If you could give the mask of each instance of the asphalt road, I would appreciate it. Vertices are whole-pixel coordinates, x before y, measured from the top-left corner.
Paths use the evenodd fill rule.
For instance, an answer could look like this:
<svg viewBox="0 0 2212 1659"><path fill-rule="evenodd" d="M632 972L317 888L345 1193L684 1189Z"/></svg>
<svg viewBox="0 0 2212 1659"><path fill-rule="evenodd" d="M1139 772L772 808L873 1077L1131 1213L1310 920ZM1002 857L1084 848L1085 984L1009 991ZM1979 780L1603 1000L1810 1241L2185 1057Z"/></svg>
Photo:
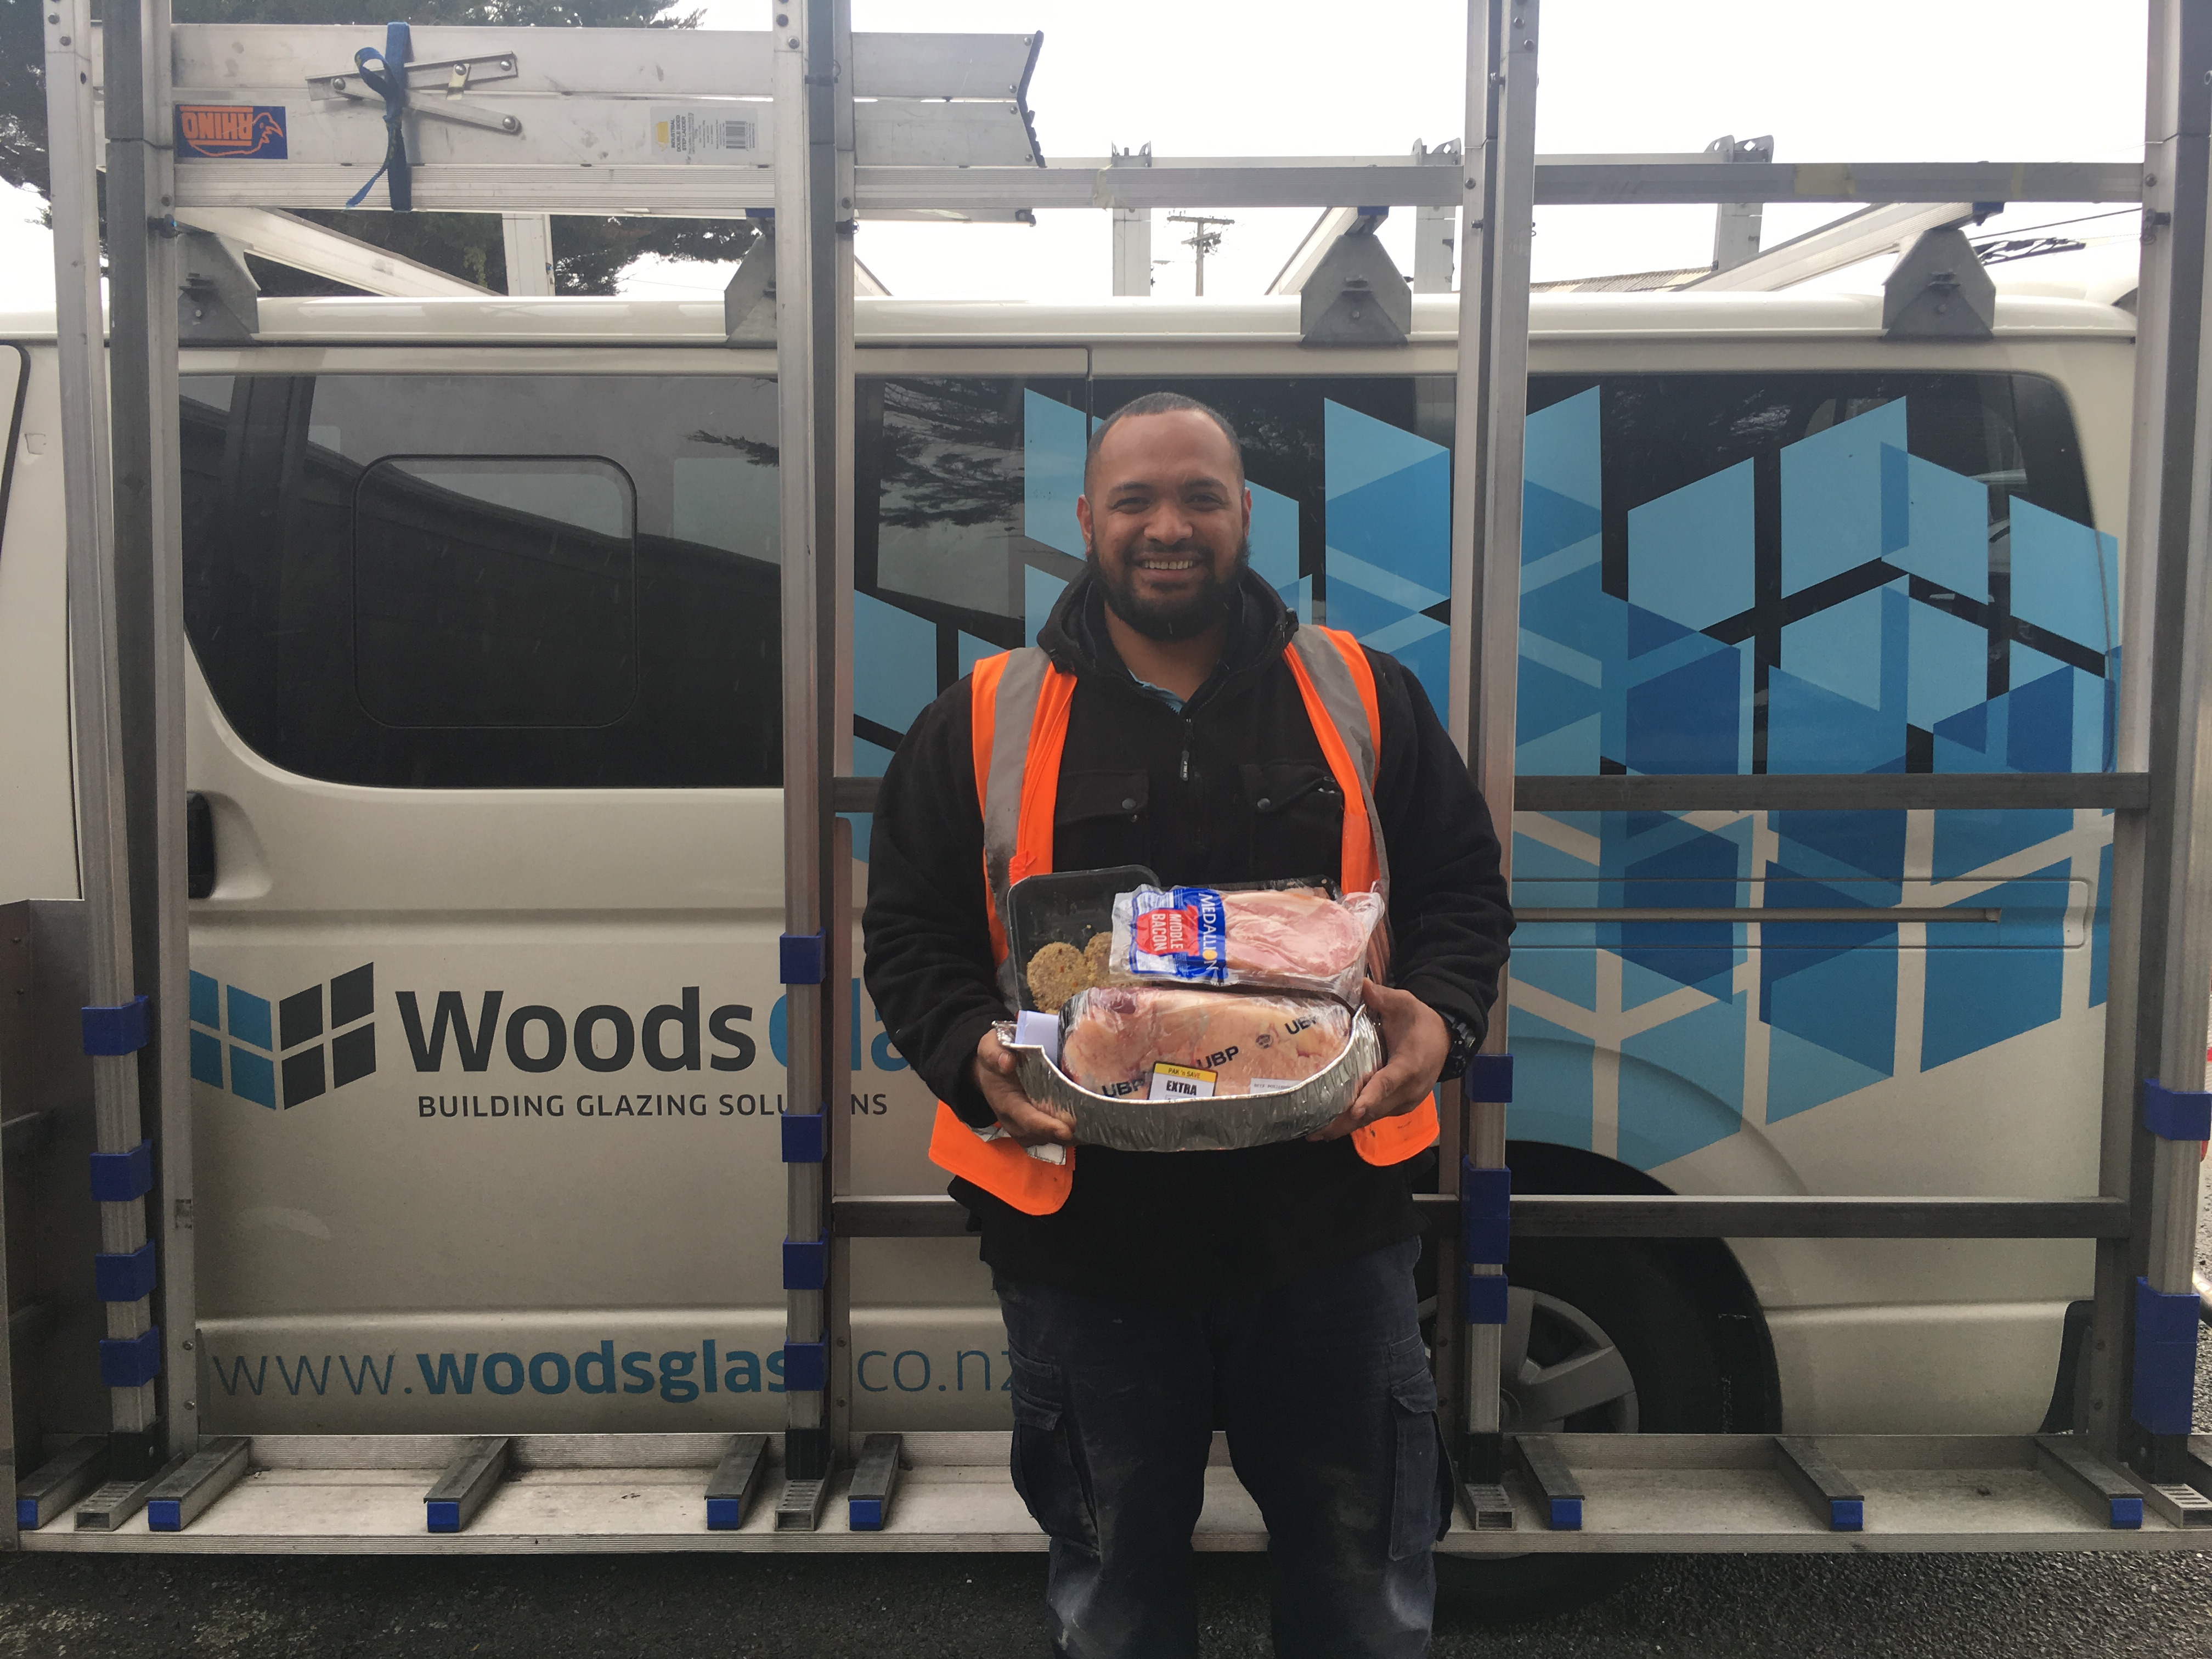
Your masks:
<svg viewBox="0 0 2212 1659"><path fill-rule="evenodd" d="M92 1558L0 1554L0 1659L234 1659L447 1655L498 1659L813 1659L847 1654L880 1659L994 1659L1044 1655L1041 1557L397 1559ZM1675 1655L1694 1659L2212 1659L2212 1555L1668 1557L1568 1613L1501 1621L1477 1585L1448 1571L1440 1598L1435 1659L1611 1659ZM1265 1562L1215 1556L1200 1561L1203 1652L1211 1659L1267 1655ZM2200 1349L2198 1425L2212 1430L2212 1340ZM2200 1260L2212 1269L2212 1226L2200 1217Z"/></svg>
<svg viewBox="0 0 2212 1659"><path fill-rule="evenodd" d="M0 1559L0 1655L8 1659L167 1659L171 1656L479 1655L489 1659L620 1659L640 1655L799 1659L849 1654L893 1659L985 1659L1044 1654L1040 1557L520 1559L495 1559L88 1558L43 1555ZM1662 1560L1607 1598L1565 1616L1504 1625L1474 1619L1446 1592L1433 1650L1439 1659L1510 1654L1516 1659L1605 1659L1630 1655L1728 1656L1728 1659L1912 1659L2002 1654L2008 1659L2174 1659L2212 1653L2212 1559L2188 1557L1692 1558ZM1267 1655L1264 1564L1247 1557L1200 1561L1204 1650L1209 1658Z"/></svg>

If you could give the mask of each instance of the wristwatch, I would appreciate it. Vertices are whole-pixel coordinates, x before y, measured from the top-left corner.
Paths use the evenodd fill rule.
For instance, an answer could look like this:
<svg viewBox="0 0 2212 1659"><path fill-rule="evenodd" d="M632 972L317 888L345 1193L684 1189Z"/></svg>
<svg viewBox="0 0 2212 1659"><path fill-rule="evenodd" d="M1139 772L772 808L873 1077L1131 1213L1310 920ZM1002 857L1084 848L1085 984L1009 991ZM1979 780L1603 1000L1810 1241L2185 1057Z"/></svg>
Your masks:
<svg viewBox="0 0 2212 1659"><path fill-rule="evenodd" d="M1455 1013L1442 1009L1434 1009L1446 1027L1449 1039L1449 1044L1445 1060L1438 1075L1439 1083L1455 1081L1462 1077L1473 1055L1480 1046L1483 1032Z"/></svg>

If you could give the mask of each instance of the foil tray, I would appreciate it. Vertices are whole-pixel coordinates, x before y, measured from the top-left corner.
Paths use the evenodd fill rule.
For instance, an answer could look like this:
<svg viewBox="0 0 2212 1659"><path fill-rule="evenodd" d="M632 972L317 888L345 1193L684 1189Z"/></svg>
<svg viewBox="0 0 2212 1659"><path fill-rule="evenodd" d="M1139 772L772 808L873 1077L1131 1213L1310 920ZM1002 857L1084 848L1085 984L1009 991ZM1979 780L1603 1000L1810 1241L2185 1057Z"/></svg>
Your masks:
<svg viewBox="0 0 2212 1659"><path fill-rule="evenodd" d="M1040 1047L1017 1042L1015 1024L1001 1021L995 1029L1001 1043L1015 1056L1018 1078L1031 1100L1071 1123L1077 1142L1124 1151L1158 1152L1239 1149L1296 1139L1326 1126L1341 1113L1382 1060L1380 1034L1364 1010L1356 1010L1346 1047L1328 1066L1291 1090L1257 1095L1218 1096L1200 1100L1173 1101L1105 1097L1083 1089L1063 1073Z"/></svg>

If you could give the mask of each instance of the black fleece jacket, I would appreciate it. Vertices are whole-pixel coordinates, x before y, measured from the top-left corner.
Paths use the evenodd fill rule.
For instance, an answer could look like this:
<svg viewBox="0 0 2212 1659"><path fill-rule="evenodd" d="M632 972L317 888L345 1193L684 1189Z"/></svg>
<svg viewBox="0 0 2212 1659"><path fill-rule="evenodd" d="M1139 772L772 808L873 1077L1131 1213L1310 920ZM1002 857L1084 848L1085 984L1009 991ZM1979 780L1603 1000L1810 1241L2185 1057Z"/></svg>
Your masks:
<svg viewBox="0 0 2212 1659"><path fill-rule="evenodd" d="M1247 574L1222 663L1180 713L1133 681L1109 641L1097 581L1087 574L1070 586L1037 638L1058 666L1077 676L1055 814L1054 869L1144 864L1171 886L1339 874L1343 802L1282 652L1297 624L1267 584ZM1055 1215L1030 1218L958 1179L951 1188L981 1226L983 1257L999 1273L1105 1296L1198 1297L1267 1289L1418 1232L1405 1166L1370 1167L1343 1139L1218 1152L1140 1154L1079 1146L1070 1200ZM983 890L981 817L971 752L970 683L964 678L915 721L883 778L872 835L865 971L871 994L900 1054L964 1121L985 1127L994 1120L972 1076L975 1051L991 1022L1007 1017L994 972ZM1391 657L1371 650L1382 735L1376 793L1389 858L1393 981L1442 1012L1484 1030L1513 924L1489 812L1416 679Z"/></svg>

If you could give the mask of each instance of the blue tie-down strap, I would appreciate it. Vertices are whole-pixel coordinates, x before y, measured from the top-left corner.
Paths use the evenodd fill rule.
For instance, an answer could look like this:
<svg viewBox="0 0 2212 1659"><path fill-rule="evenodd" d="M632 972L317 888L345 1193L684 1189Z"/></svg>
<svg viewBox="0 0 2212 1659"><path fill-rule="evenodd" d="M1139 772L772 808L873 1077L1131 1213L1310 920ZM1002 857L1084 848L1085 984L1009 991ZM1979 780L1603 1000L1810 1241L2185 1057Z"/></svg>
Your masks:
<svg viewBox="0 0 2212 1659"><path fill-rule="evenodd" d="M787 1164L823 1163L827 1154L827 1109L808 1113L790 1113L781 1117L781 1160Z"/></svg>
<svg viewBox="0 0 2212 1659"><path fill-rule="evenodd" d="M2145 1079L2142 1085L2142 1115L2145 1128L2156 1137L2168 1141L2202 1142L2212 1139L2212 1092L2173 1091L2154 1079Z"/></svg>
<svg viewBox="0 0 2212 1659"><path fill-rule="evenodd" d="M785 1239L782 1245L783 1288L788 1290L822 1290L826 1286L828 1267L828 1248L826 1237L811 1240Z"/></svg>
<svg viewBox="0 0 2212 1659"><path fill-rule="evenodd" d="M358 207L380 177L387 179L388 204L393 211L411 211L411 175L403 124L410 89L405 65L411 55L410 29L407 22L389 22L383 52L366 46L356 52L354 60L362 81L384 100L386 146L384 160L377 171L345 204L348 208Z"/></svg>
<svg viewBox="0 0 2212 1659"><path fill-rule="evenodd" d="M146 1045L149 1036L149 998L142 994L120 1005L112 1006L88 1006L82 1008L82 1048L87 1054L95 1056L118 1056L137 1052Z"/></svg>
<svg viewBox="0 0 2212 1659"><path fill-rule="evenodd" d="M820 1392L826 1387L828 1346L826 1341L816 1340L809 1342L787 1342L783 1347L785 1389L789 1392Z"/></svg>
<svg viewBox="0 0 2212 1659"><path fill-rule="evenodd" d="M1466 1322L1469 1325L1504 1325L1507 1320L1508 1280L1503 1274L1480 1274L1469 1273L1464 1276Z"/></svg>
<svg viewBox="0 0 2212 1659"><path fill-rule="evenodd" d="M1509 1260L1510 1170L1479 1168L1470 1161L1462 1162L1461 1199L1464 1259L1470 1264L1503 1265Z"/></svg>
<svg viewBox="0 0 2212 1659"><path fill-rule="evenodd" d="M90 1153L89 1157L91 1195L100 1202L126 1202L138 1199L150 1190L152 1182L151 1140L143 1139L137 1146L125 1152Z"/></svg>
<svg viewBox="0 0 2212 1659"><path fill-rule="evenodd" d="M155 1243L150 1239L133 1251L126 1253L100 1253L94 1257L96 1290L100 1300L109 1303L128 1303L138 1301L151 1294L156 1281Z"/></svg>
<svg viewBox="0 0 2212 1659"><path fill-rule="evenodd" d="M781 933L779 938L780 981L786 985L821 985L825 976L823 934L819 932L803 934Z"/></svg>
<svg viewBox="0 0 2212 1659"><path fill-rule="evenodd" d="M2136 1421L2151 1434L2187 1435L2193 1431L2193 1405L2200 1300L2194 1290L2165 1293L2152 1289L2145 1278L2136 1278L2132 1411Z"/></svg>
<svg viewBox="0 0 2212 1659"><path fill-rule="evenodd" d="M161 1334L160 1326L152 1326L136 1337L102 1339L100 1343L100 1367L103 1385L116 1389L134 1388L150 1382L161 1373Z"/></svg>
<svg viewBox="0 0 2212 1659"><path fill-rule="evenodd" d="M1469 1058L1462 1082L1463 1097L1470 1103L1510 1104L1513 1098L1513 1056L1510 1054L1479 1054Z"/></svg>

